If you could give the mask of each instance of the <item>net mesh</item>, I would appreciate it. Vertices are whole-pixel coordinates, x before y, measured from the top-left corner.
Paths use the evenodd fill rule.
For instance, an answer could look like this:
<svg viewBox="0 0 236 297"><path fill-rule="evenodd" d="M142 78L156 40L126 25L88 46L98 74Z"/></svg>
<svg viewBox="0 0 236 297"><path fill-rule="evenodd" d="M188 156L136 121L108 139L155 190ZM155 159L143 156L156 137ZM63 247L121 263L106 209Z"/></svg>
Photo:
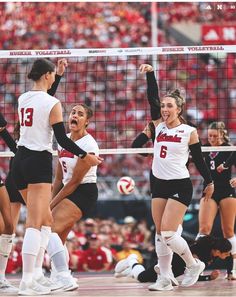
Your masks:
<svg viewBox="0 0 236 297"><path fill-rule="evenodd" d="M178 87L186 98L186 117L198 126L199 132L203 142L206 140L206 128L209 123L216 120L224 121L233 142L236 136L236 117L235 113L236 97L236 89L235 80L236 76L234 64L236 57L236 53L214 53L208 52L204 54L199 53L193 54L165 54L152 56L143 54L144 50L142 48L142 55L137 55L139 49L136 49L135 55L117 55L119 50L110 53L110 56L73 56L67 58L69 65L59 85L56 96L63 103L65 123L67 121L70 110L73 105L83 102L92 107L95 112L94 117L89 126L89 131L96 139L101 149L107 149L130 148L132 141L138 133L142 131L145 125L150 119L150 114L146 92L146 78L144 74L140 74L138 69L141 64L146 63L158 65L155 70L161 95L165 94L169 91ZM9 124L8 128L12 131L17 119L17 99L19 95L31 88L31 82L26 78L34 58L23 58L0 58L0 106L7 119ZM58 50L51 59L55 62L62 55ZM88 50L87 52L94 55L99 50ZM19 51L9 53L23 53Z"/></svg>

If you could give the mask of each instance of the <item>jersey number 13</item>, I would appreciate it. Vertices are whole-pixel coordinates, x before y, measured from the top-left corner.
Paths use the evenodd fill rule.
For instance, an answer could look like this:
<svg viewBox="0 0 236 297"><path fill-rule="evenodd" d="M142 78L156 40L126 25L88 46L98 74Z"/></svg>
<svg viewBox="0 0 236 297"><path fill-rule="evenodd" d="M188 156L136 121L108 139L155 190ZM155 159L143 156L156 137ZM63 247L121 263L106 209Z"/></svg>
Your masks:
<svg viewBox="0 0 236 297"><path fill-rule="evenodd" d="M33 115L34 109L32 108L21 108L21 126L25 126L29 127L32 126L33 122Z"/></svg>

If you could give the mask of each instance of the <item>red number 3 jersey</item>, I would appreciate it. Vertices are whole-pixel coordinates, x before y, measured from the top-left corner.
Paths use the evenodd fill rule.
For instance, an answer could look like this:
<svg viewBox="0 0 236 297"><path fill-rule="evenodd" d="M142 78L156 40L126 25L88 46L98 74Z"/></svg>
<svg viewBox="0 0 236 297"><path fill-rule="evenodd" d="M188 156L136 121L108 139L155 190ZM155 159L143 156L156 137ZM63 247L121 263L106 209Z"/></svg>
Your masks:
<svg viewBox="0 0 236 297"><path fill-rule="evenodd" d="M186 124L182 124L174 128L169 129L163 121L157 126L155 131L154 152L154 156L152 166L152 171L155 177L166 180L189 178L189 172L186 166L188 160L189 154L189 146L190 136L193 131L197 129Z"/></svg>

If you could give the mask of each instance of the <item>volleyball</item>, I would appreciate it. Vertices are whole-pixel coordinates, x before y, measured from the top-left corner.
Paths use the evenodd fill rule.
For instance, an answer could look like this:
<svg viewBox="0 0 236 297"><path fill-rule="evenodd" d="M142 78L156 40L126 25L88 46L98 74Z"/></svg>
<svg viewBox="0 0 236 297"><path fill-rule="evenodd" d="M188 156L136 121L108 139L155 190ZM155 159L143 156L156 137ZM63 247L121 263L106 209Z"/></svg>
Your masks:
<svg viewBox="0 0 236 297"><path fill-rule="evenodd" d="M134 191L135 183L133 179L131 177L127 176L124 176L120 178L117 183L117 187L118 191L122 194L128 195L132 193Z"/></svg>

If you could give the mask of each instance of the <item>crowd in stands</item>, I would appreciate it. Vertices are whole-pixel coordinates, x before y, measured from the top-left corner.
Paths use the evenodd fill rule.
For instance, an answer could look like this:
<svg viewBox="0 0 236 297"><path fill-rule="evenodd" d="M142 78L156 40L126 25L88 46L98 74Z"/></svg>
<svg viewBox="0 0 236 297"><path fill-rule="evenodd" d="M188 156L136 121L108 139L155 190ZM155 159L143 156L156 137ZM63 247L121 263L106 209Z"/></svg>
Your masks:
<svg viewBox="0 0 236 297"><path fill-rule="evenodd" d="M120 260L125 258L131 254L137 254L140 263L151 261L152 253L154 249L151 238L151 233L145 220L138 221L131 216L126 216L123 221L118 223L112 219L93 219L89 218L83 221L78 222L74 227L73 231L70 232L66 243L70 257L70 269L74 271L98 271L109 271L113 269L115 264ZM22 265L21 253L22 239L22 232L24 232L23 224L17 228L15 244L10 257L7 268L7 273L17 273L21 271ZM51 265L48 255L45 253L44 264L45 271L50 271Z"/></svg>
<svg viewBox="0 0 236 297"><path fill-rule="evenodd" d="M6 2L0 4L0 40L1 48L7 50L75 48L142 47L151 46L150 3L140 2L135 3L127 2L117 3L113 2L88 4L81 2L74 3L58 2L53 2L45 4L41 2L26 2L22 3ZM146 122L150 119L146 96L146 85L145 76L138 73L139 65L146 62L151 63L150 57L136 56L128 59L115 57L105 58L83 58L69 60L69 66L59 86L56 96L64 103L66 121L70 106L76 102L84 102L92 107L95 111L95 117L89 126L89 130L99 143L100 148L115 148L130 147L132 141L143 128ZM225 121L231 135L236 137L236 122L235 118L236 86L235 82L236 70L236 58L234 53L220 58L207 55L162 55L158 57L158 78L161 94L165 94L169 90L179 87L185 92L187 101L187 114L190 119L197 124L204 144L206 137L206 128L208 123L216 119ZM26 83L27 64L25 60L7 59L0 59L0 107L4 112L9 123L8 128L12 133L17 119L17 97L30 86ZM161 18L168 18L166 25L179 21L186 20L197 22L218 22L223 12L212 10L206 10L202 3L168 3L158 3L158 12ZM148 189L148 174L150 166L150 162L139 156L107 156L99 169L99 176L104 177L111 176L118 177L122 175L141 176ZM175 40L170 36L165 34L165 28L159 29L158 46L165 46L177 45ZM8 169L8 161L1 162L1 174L3 178ZM223 14L226 21L232 20L231 11ZM0 139L0 150L5 151L5 145Z"/></svg>
<svg viewBox="0 0 236 297"><path fill-rule="evenodd" d="M159 11L162 15L165 20L169 24L180 22L184 22L207 23L218 23L235 22L235 8L234 3L224 2L202 2L191 2L193 3L187 2L177 2L159 3ZM222 4L222 10L217 5Z"/></svg>

